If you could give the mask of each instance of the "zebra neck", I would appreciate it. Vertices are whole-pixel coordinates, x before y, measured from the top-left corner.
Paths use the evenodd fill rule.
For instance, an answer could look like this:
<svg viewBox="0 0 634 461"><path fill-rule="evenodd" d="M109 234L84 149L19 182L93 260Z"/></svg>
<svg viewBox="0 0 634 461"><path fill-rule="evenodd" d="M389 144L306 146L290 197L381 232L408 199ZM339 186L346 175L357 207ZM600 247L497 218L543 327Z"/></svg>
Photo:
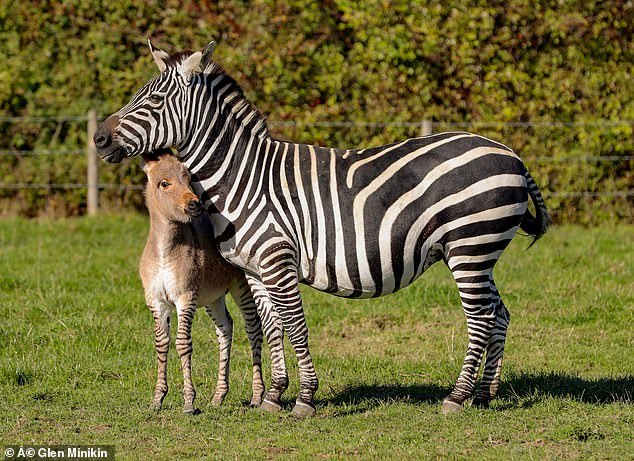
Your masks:
<svg viewBox="0 0 634 461"><path fill-rule="evenodd" d="M214 194L217 189L222 189L221 184L226 184L236 180L238 172L243 165L253 163L258 151L264 143L271 140L265 120L255 107L247 100L241 89L233 79L222 72L220 75L206 75L203 81L205 90L200 93L195 101L190 101L191 107L184 129L186 134L182 143L177 146L179 156L192 174L194 182L203 184L206 194Z"/></svg>
<svg viewBox="0 0 634 461"><path fill-rule="evenodd" d="M241 187L245 187L244 180L257 172L273 141L270 137L262 137L238 131L234 137L226 140L218 150L209 150L201 155L198 162L184 162L192 174L192 187L208 207L211 203L217 210L222 210L225 203L228 203Z"/></svg>

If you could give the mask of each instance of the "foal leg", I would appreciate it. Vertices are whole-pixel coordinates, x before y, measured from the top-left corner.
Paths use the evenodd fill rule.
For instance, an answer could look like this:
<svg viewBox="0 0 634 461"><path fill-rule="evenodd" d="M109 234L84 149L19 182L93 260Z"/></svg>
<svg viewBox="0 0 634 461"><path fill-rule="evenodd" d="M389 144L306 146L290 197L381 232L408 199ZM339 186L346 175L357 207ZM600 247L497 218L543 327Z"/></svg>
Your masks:
<svg viewBox="0 0 634 461"><path fill-rule="evenodd" d="M254 299L268 345L270 350L271 362L271 385L262 402L260 408L269 412L278 412L281 408L281 397L287 388L289 383L284 354L284 332L281 319L270 298L268 293L261 280L247 273L246 277Z"/></svg>
<svg viewBox="0 0 634 461"><path fill-rule="evenodd" d="M487 345L486 352L486 357L483 374L481 381L472 405L486 408L497 393L499 389L500 379L506 334L510 321L510 315L500 297L497 289L492 278L490 280L493 303L496 315L496 320Z"/></svg>
<svg viewBox="0 0 634 461"><path fill-rule="evenodd" d="M226 307L226 301L224 295L213 303L206 307L206 311L212 319L214 323L219 346L219 364L217 382L215 393L212 402L212 406L219 406L223 401L229 389L229 379L230 357L232 343L233 321Z"/></svg>
<svg viewBox="0 0 634 461"><path fill-rule="evenodd" d="M167 376L167 363L170 338L170 306L160 301L154 301L148 300L148 306L154 318L155 346L158 359L158 372L154 398L151 406L156 410L160 410L164 398L168 391Z"/></svg>
<svg viewBox="0 0 634 461"><path fill-rule="evenodd" d="M465 401L472 396L475 386L477 376L485 349L489 342L496 319L496 314L493 306L489 279L491 268L479 271L469 270L462 270L461 263L449 259L448 264L459 288L462 305L466 316L468 332L468 347L461 371L454 388L444 400L441 408L444 414L462 410Z"/></svg>
<svg viewBox="0 0 634 461"><path fill-rule="evenodd" d="M184 401L183 412L189 414L194 414L196 411L194 407L194 401L196 394L193 384L191 374L191 357L193 349L192 344L191 330L193 318L196 310L196 300L187 297L179 300L176 304L178 319L178 325L176 341L176 348L181 361L181 367L184 381L183 394Z"/></svg>
<svg viewBox="0 0 634 461"><path fill-rule="evenodd" d="M252 398L250 404L253 407L259 407L262 403L265 389L262 375L261 354L263 337L262 326L257 311L256 304L248 284L244 279L241 283L237 284L229 289L234 300L239 307L243 316L245 324L245 328L252 352Z"/></svg>

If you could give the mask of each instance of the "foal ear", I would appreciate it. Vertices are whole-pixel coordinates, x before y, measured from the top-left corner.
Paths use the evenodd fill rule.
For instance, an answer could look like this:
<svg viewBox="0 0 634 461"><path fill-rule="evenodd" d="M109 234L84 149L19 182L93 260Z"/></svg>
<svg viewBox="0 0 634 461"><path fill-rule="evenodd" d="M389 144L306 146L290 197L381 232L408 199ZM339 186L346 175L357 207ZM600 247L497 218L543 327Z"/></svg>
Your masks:
<svg viewBox="0 0 634 461"><path fill-rule="evenodd" d="M160 155L154 151L147 154L142 154L141 164L142 170L147 174L152 168L154 166L158 163Z"/></svg>
<svg viewBox="0 0 634 461"><path fill-rule="evenodd" d="M158 48L154 47L150 39L148 37L148 45L155 61L161 73L167 68L166 62L169 58L169 55L164 51Z"/></svg>

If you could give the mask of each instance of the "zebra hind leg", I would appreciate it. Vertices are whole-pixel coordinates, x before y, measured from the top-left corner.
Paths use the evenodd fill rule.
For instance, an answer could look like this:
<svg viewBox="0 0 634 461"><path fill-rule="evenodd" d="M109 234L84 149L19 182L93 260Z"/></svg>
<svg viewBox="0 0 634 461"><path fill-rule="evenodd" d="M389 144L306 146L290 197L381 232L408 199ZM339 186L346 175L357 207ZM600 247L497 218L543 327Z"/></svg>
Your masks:
<svg viewBox="0 0 634 461"><path fill-rule="evenodd" d="M468 332L468 347L461 371L454 388L444 400L442 406L443 414L452 413L462 410L464 402L472 396L481 362L496 321L496 316L493 307L489 280L490 268L485 271L475 271L466 269L459 263L452 264L451 258L448 262L459 288L462 305L466 316Z"/></svg>
<svg viewBox="0 0 634 461"><path fill-rule="evenodd" d="M495 396L499 389L503 355L507 331L510 321L510 314L501 299L493 280L494 279L490 279L491 289L496 315L496 321L487 345L486 352L486 357L483 374L482 378L473 401L473 405L478 407L487 408L490 402Z"/></svg>

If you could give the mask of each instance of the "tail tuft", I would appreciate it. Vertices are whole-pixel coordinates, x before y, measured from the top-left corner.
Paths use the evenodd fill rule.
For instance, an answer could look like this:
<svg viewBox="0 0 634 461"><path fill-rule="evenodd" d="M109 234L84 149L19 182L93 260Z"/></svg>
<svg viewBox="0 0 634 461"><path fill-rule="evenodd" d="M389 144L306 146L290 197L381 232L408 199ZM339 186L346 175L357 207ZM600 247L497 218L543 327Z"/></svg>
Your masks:
<svg viewBox="0 0 634 461"><path fill-rule="evenodd" d="M538 187L530 174L526 170L525 174L529 194L535 206L536 216L534 216L527 210L524 215L520 224L520 228L528 234L533 236L533 241L529 247L533 245L538 239L546 233L552 222L552 221Z"/></svg>

